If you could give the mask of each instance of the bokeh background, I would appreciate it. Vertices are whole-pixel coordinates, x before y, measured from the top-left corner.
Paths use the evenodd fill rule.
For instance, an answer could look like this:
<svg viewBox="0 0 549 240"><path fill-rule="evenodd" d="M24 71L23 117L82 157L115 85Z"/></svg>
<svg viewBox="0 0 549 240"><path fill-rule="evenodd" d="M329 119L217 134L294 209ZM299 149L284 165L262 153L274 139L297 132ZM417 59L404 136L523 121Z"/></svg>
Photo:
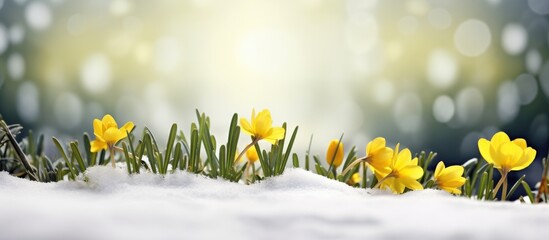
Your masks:
<svg viewBox="0 0 549 240"><path fill-rule="evenodd" d="M477 140L504 129L512 137L524 137L538 152L538 159L526 172L530 182L538 180L541 173L540 159L548 153L549 50L549 0L478 0L474 1L428 0L188 0L184 1L74 0L0 0L0 113L10 123L19 123L38 132L67 139L80 138L82 131L92 132L92 120L110 112L120 122L133 121L140 127L147 126L162 139L167 135L171 123L175 122L186 128L194 121L196 108L211 116L213 132L223 140L233 112L248 118L252 108L271 110L276 125L286 121L291 126L300 125L296 149L300 155L304 154L313 133L312 152L322 156L329 140L343 134L346 146L357 145L359 154L363 154L366 143L375 136L385 136L392 144L399 142L415 151L430 150L439 152L439 158L447 162L462 163L472 157L478 157Z"/></svg>

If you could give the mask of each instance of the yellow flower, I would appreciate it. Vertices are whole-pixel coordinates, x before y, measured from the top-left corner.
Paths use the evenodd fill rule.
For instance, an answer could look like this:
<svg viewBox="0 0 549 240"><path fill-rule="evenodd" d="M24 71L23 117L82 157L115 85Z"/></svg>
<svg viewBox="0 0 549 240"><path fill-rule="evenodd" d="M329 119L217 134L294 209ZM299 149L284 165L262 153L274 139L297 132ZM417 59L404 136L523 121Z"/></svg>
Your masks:
<svg viewBox="0 0 549 240"><path fill-rule="evenodd" d="M340 166L343 160L344 154L344 148L343 143L336 139L334 139L330 141L326 154L326 160L328 164L333 166L333 168L336 168Z"/></svg>
<svg viewBox="0 0 549 240"><path fill-rule="evenodd" d="M387 175L390 171L389 167L393 153L392 149L386 146L386 142L385 138L377 137L368 143L366 147L366 156L359 158L355 160L351 163L343 170L342 175L344 175L359 163L367 163L369 167L374 173L378 172L383 175Z"/></svg>
<svg viewBox="0 0 549 240"><path fill-rule="evenodd" d="M285 132L284 128L280 127L272 127L272 119L269 110L265 109L260 112L256 115L254 110L252 111L251 124L247 119L243 118L240 119L240 123L243 132L253 137L254 141L265 140L275 145L277 141L283 139Z"/></svg>
<svg viewBox="0 0 549 240"><path fill-rule="evenodd" d="M391 158L393 154L393 150L386 146L386 142L385 138L378 137L373 140L367 144L366 149L366 160L370 168L374 172L379 172L387 174L390 172L389 166L391 162Z"/></svg>
<svg viewBox="0 0 549 240"><path fill-rule="evenodd" d="M499 169L503 172L507 173L510 171L516 171L521 170L529 166L533 161L536 155L536 150L530 147L527 147L527 143L524 139L520 138L511 141L507 134L503 132L499 132L494 135L490 141L483 138L479 139L478 144L479 149L482 156L487 162L493 164L495 168Z"/></svg>
<svg viewBox="0 0 549 240"><path fill-rule="evenodd" d="M258 160L259 158L257 151L255 147L250 147L246 152L246 156L248 160L248 161L252 163Z"/></svg>
<svg viewBox="0 0 549 240"><path fill-rule="evenodd" d="M348 185L353 186L356 184L360 183L362 179L359 173L354 173L350 178L347 183Z"/></svg>
<svg viewBox="0 0 549 240"><path fill-rule="evenodd" d="M483 138L479 139L478 144L479 150L482 156L488 163L493 164L494 168L498 169L502 176L494 188L493 192L496 193L503 184L503 189L501 197L501 201L506 200L507 194L507 176L510 171L516 171L521 170L529 166L533 161L536 155L536 151L530 147L527 147L527 143L524 139L520 138L511 141L507 134L503 132L499 132L494 135L490 141Z"/></svg>
<svg viewBox="0 0 549 240"><path fill-rule="evenodd" d="M451 166L446 168L444 163L442 161L437 164L434 174L433 178L437 187L450 193L457 194L461 194L460 186L463 186L466 180L463 176L464 168L461 166Z"/></svg>
<svg viewBox="0 0 549 240"><path fill-rule="evenodd" d="M95 118L93 122L94 130L94 134L97 138L91 142L91 152L97 152L108 147L112 147L120 140L127 137L127 132L130 132L134 127L133 122L128 122L122 126L119 130L117 123L111 115L107 114L100 120Z"/></svg>
<svg viewBox="0 0 549 240"><path fill-rule="evenodd" d="M382 172L376 172L376 176L379 181L378 186L382 189L390 188L394 193L403 193L406 187L413 190L420 190L424 187L416 180L423 176L423 169L417 165L419 160L416 158L411 158L412 156L410 150L406 148L399 152L399 144L397 144L396 148L395 148L391 162L389 166L390 172L386 175Z"/></svg>

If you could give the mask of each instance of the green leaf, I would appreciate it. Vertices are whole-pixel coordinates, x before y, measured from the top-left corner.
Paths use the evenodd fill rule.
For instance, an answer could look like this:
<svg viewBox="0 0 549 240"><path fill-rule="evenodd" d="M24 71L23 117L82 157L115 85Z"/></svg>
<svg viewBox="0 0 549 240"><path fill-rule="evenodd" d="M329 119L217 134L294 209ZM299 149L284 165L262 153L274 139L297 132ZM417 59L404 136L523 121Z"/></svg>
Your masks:
<svg viewBox="0 0 549 240"><path fill-rule="evenodd" d="M477 167L479 162L477 158L473 158L465 162L462 166L464 169L465 176L470 176L472 172Z"/></svg>
<svg viewBox="0 0 549 240"><path fill-rule="evenodd" d="M298 168L300 167L299 162L298 156L295 152L292 156L293 158L293 166L294 168Z"/></svg>
<svg viewBox="0 0 549 240"><path fill-rule="evenodd" d="M313 136L311 133L311 135L307 151L306 150L305 161L305 170L309 171L310 163L309 164L310 160L310 154L312 142L313 138Z"/></svg>
<svg viewBox="0 0 549 240"><path fill-rule="evenodd" d="M513 194L516 190L520 184L524 179L526 176L527 175L522 175L515 183L511 188L509 191L509 192L506 199L505 200L509 199L510 196L513 195Z"/></svg>
<svg viewBox="0 0 549 240"><path fill-rule="evenodd" d="M147 155L150 165L152 172L156 174L157 173L156 162L155 154L151 141L151 137L149 133L147 132L145 132L143 139L143 143L146 149Z"/></svg>
<svg viewBox="0 0 549 240"><path fill-rule="evenodd" d="M123 150L126 160L125 162L126 162L128 174L132 175L130 174L134 173L132 171L132 165L136 165L134 164L133 163L134 159L132 158L130 158L128 151L127 146L125 142L122 142L122 146Z"/></svg>
<svg viewBox="0 0 549 240"><path fill-rule="evenodd" d="M488 178L488 174L487 172L483 172L482 175L477 192L477 199L482 200L484 196L485 192L484 190L485 190L487 183Z"/></svg>
<svg viewBox="0 0 549 240"><path fill-rule="evenodd" d="M177 142L177 143L174 150L174 157L172 163L172 170L174 171L178 168L179 164L182 164L182 154L183 156L182 149L182 144L179 142Z"/></svg>
<svg viewBox="0 0 549 240"><path fill-rule="evenodd" d="M133 171L135 173L140 173L140 169L143 151L143 145L139 141L137 148L140 156L136 155L135 147L134 149L133 144L133 138L132 140L133 134L127 131L129 149L131 152L131 156L129 156L131 160ZM126 158L128 161L128 156Z"/></svg>
<svg viewBox="0 0 549 240"><path fill-rule="evenodd" d="M43 155L44 143L44 134L40 134L38 138L37 143L36 155L39 156Z"/></svg>
<svg viewBox="0 0 549 240"><path fill-rule="evenodd" d="M268 157L266 152L261 150L260 146L256 143L255 142L255 147L258 153L259 160L261 165L261 168L265 177L271 177L272 175L270 165L268 161Z"/></svg>
<svg viewBox="0 0 549 240"><path fill-rule="evenodd" d="M86 160L87 166L94 166L96 161L95 160L96 154L91 152L91 142L88 133L84 133L83 136L83 140L84 148L86 156Z"/></svg>
<svg viewBox="0 0 549 240"><path fill-rule="evenodd" d="M69 172L69 179L74 180L78 174L75 170L72 165L72 162L70 162L66 154L64 149L57 138L53 137L52 140L56 146L58 150L65 162L68 168Z"/></svg>
<svg viewBox="0 0 549 240"><path fill-rule="evenodd" d="M165 157L164 161L162 165L164 173L166 173L168 168L169 162L174 144L177 132L177 124L173 123L171 128L170 131L168 141L166 147Z"/></svg>
<svg viewBox="0 0 549 240"><path fill-rule="evenodd" d="M490 164L487 172L488 172L486 187L485 189L486 191L485 195L488 200L492 200L495 198L495 194L497 194L498 193L493 193L494 188L493 173L493 164Z"/></svg>
<svg viewBox="0 0 549 240"><path fill-rule="evenodd" d="M200 137L199 137L202 141L207 157L207 164L204 165L210 165L210 177L216 178L218 174L219 166L217 157L215 155L215 138L210 134L209 127L209 122L207 118L204 113L200 114L198 110L196 110L196 114L199 122L200 132L199 131Z"/></svg>
<svg viewBox="0 0 549 240"><path fill-rule="evenodd" d="M356 146L353 146L349 152L348 152L346 160L344 162L343 166L342 170L343 169L347 168L350 163L354 161L356 154Z"/></svg>
<svg viewBox="0 0 549 240"><path fill-rule="evenodd" d="M74 141L70 143L71 151L72 149L72 154L75 158L78 164L78 166L81 173L85 172L86 168L81 154L78 147L78 143Z"/></svg>
<svg viewBox="0 0 549 240"><path fill-rule="evenodd" d="M528 183L523 180L522 179L521 183L528 197L529 197L530 203L535 203L534 196L534 195L531 190L531 189L528 184Z"/></svg>
<svg viewBox="0 0 549 240"><path fill-rule="evenodd" d="M291 151L296 137L298 131L298 127L295 127L289 142L285 152L284 155L284 157L281 164L278 166L277 175L281 175L283 173L290 155L291 155ZM280 147L283 148L283 145ZM284 126L286 125L285 123Z"/></svg>

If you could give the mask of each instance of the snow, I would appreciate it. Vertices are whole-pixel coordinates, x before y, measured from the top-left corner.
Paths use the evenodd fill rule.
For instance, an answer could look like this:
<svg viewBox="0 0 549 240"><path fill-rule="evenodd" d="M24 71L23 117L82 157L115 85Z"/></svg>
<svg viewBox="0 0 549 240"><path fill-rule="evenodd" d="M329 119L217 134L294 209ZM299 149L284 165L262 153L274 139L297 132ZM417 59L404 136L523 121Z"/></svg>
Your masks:
<svg viewBox="0 0 549 240"><path fill-rule="evenodd" d="M76 182L39 183L13 177L4 172L0 172L0 239L222 239L467 239L542 239L549 234L549 205L531 205L507 202L484 202L453 196L438 190L417 191L399 195L377 190L354 189L346 185L300 169L287 169L284 175L266 180L249 186L212 179L184 172L178 172L163 177L147 173L128 176L124 169L115 169L108 167L94 167L89 169L83 178Z"/></svg>

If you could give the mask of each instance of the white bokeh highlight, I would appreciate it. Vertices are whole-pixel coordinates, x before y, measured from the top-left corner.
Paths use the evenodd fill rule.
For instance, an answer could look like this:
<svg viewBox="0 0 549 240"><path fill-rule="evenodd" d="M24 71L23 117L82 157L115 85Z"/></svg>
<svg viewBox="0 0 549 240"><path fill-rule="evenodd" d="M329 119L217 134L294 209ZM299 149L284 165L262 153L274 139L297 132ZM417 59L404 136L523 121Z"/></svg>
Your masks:
<svg viewBox="0 0 549 240"><path fill-rule="evenodd" d="M19 116L23 121L29 123L34 122L38 119L40 112L39 88L31 81L26 81L20 85L17 91L16 100L16 106L17 112Z"/></svg>
<svg viewBox="0 0 549 240"><path fill-rule="evenodd" d="M490 30L487 24L481 20L475 19L470 19L461 23L456 30L454 36L454 43L458 51L462 54L469 57L474 57L478 56L482 54L487 50L491 43L492 37Z"/></svg>
<svg viewBox="0 0 549 240"><path fill-rule="evenodd" d="M7 66L8 74L12 80L19 80L24 76L26 67L25 66L25 61L22 55L18 53L13 53L11 54L10 54L7 60Z"/></svg>
<svg viewBox="0 0 549 240"><path fill-rule="evenodd" d="M521 25L517 23L508 23L503 29L502 37L501 42L502 40L502 46L505 51L506 52L511 55L517 55L523 52L527 45L528 41L528 35L526 29Z"/></svg>
<svg viewBox="0 0 549 240"><path fill-rule="evenodd" d="M457 118L460 123L467 125L471 125L477 122L482 116L484 109L485 102L484 97L482 93L478 88L472 87L466 87L458 92L456 99L456 112Z"/></svg>
<svg viewBox="0 0 549 240"><path fill-rule="evenodd" d="M421 127L422 121L422 103L420 98L416 93L410 92L402 95L397 99L393 109L393 116L397 126L400 131L404 133L414 133L419 131Z"/></svg>
<svg viewBox="0 0 549 240"><path fill-rule="evenodd" d="M0 23L0 54L4 53L7 49L9 44L8 37L8 32L6 28L3 24Z"/></svg>
<svg viewBox="0 0 549 240"><path fill-rule="evenodd" d="M83 86L86 91L90 93L95 94L101 93L105 91L110 87L111 83L111 68L109 59L105 55L100 53L97 53L87 58L83 64L80 71L80 79Z"/></svg>
<svg viewBox="0 0 549 240"><path fill-rule="evenodd" d="M520 75L515 79L515 83L519 94L520 100L521 105L527 105L534 101L538 93L538 84L536 79L533 75L524 73Z"/></svg>
<svg viewBox="0 0 549 240"><path fill-rule="evenodd" d="M9 38L11 43L14 44L19 44L24 40L25 34L24 26L23 26L19 24L15 24L11 26L9 30Z"/></svg>
<svg viewBox="0 0 549 240"><path fill-rule="evenodd" d="M428 81L434 86L438 88L445 89L452 86L455 83L458 72L458 63L454 57L447 50L439 49L434 49L429 56L427 64L427 69Z"/></svg>
<svg viewBox="0 0 549 240"><path fill-rule="evenodd" d="M25 17L26 21L30 27L36 30L44 30L48 28L52 23L53 17L51 10L46 1L32 1L26 6L25 11Z"/></svg>
<svg viewBox="0 0 549 240"><path fill-rule="evenodd" d="M455 105L453 99L446 95L441 95L436 98L433 104L433 115L436 121L443 123L446 123L450 121L453 117L455 113Z"/></svg>
<svg viewBox="0 0 549 240"><path fill-rule="evenodd" d="M538 73L541 67L543 60L541 55L539 51L538 50L530 49L526 54L525 61L526 67L529 73L536 74Z"/></svg>
<svg viewBox="0 0 549 240"><path fill-rule="evenodd" d="M504 123L508 123L514 120L518 114L520 109L520 98L519 91L513 81L506 81L500 84L498 91L498 99L497 106L499 119Z"/></svg>

